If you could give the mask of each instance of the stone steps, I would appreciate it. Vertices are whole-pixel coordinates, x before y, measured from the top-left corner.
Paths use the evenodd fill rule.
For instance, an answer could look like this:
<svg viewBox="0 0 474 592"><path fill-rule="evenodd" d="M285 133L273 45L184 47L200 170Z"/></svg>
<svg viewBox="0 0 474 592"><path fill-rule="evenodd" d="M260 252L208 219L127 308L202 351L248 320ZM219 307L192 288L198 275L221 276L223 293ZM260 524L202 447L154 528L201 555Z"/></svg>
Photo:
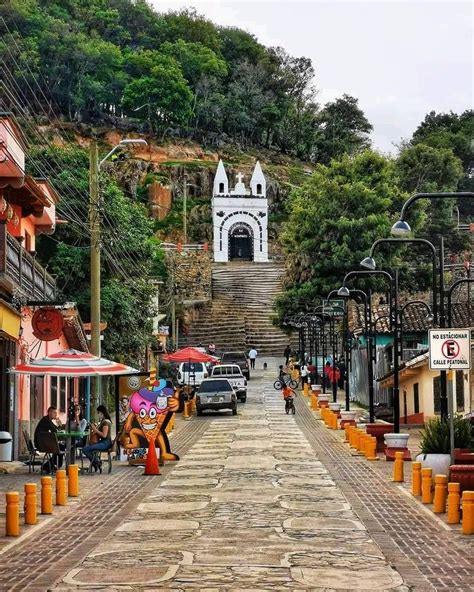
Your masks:
<svg viewBox="0 0 474 592"><path fill-rule="evenodd" d="M215 343L218 350L247 349L254 345L261 354L281 356L288 339L287 335L271 323L274 316L273 305L274 300L281 291L281 278L284 268L272 262L266 263L233 262L214 264L212 275L212 289L213 299L211 303L199 311L199 316L191 325L187 335L180 338L181 345L195 345L200 342L206 345L211 342Z"/></svg>

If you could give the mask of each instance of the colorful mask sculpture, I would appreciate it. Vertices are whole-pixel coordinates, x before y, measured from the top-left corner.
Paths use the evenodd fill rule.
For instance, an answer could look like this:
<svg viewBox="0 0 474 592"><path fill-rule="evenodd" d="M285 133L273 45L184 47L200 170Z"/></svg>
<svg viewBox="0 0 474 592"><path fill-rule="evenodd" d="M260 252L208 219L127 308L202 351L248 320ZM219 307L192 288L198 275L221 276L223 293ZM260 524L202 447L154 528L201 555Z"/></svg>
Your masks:
<svg viewBox="0 0 474 592"><path fill-rule="evenodd" d="M131 412L128 416L124 426L124 432L128 435L129 441L123 444L125 449L133 449L141 447L140 436L146 438L149 443L154 441L160 449L161 459L166 460L179 460L179 457L171 452L165 428L173 412L177 411L179 404L179 399L174 390L166 380L158 379L153 384L151 388L141 388L131 396L130 403Z"/></svg>

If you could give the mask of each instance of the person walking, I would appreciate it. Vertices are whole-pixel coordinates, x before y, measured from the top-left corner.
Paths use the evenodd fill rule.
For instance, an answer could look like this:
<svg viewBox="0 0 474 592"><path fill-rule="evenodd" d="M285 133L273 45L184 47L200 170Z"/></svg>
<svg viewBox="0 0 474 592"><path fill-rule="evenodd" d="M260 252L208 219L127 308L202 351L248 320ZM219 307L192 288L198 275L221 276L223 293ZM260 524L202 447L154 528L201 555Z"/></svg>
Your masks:
<svg viewBox="0 0 474 592"><path fill-rule="evenodd" d="M301 382L303 390L305 384L308 384L309 376L309 369L305 362L303 363L300 369Z"/></svg>
<svg viewBox="0 0 474 592"><path fill-rule="evenodd" d="M288 365L291 354L291 347L289 343L285 348L284 352L285 364L287 367Z"/></svg>
<svg viewBox="0 0 474 592"><path fill-rule="evenodd" d="M254 369L255 367L255 362L258 355L258 353L254 346L252 347L249 352L248 356L250 360L250 365L251 369Z"/></svg>

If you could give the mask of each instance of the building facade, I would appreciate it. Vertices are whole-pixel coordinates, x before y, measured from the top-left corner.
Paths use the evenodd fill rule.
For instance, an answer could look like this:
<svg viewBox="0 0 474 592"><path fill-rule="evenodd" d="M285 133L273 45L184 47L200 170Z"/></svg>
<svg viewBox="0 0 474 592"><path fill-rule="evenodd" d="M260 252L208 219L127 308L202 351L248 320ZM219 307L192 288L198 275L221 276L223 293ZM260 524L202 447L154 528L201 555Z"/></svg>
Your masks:
<svg viewBox="0 0 474 592"><path fill-rule="evenodd" d="M266 180L258 160L250 180L250 188L246 187L241 172L237 176L237 182L232 190L229 186L229 180L222 161L220 159L214 180L212 206L213 232L213 253L215 262L225 262L237 260L247 261L264 262L268 261L268 201L266 195Z"/></svg>
<svg viewBox="0 0 474 592"><path fill-rule="evenodd" d="M59 197L46 179L34 178L26 173L25 166L28 156L28 143L14 117L9 113L0 113L0 430L10 432L13 437L15 458L24 447L23 431L32 434L37 423L51 404L56 405L60 411L62 420L66 418L67 401L73 396L77 398L82 387L75 381L57 377L42 377L16 376L8 372L9 368L21 362L26 362L73 347L87 352L86 336L75 305L58 305L56 298L56 281L37 260L36 239L41 234L52 234L56 226L56 207ZM44 341L35 336L32 324L33 314L40 306L52 306L59 309L63 318L63 330L56 340Z"/></svg>

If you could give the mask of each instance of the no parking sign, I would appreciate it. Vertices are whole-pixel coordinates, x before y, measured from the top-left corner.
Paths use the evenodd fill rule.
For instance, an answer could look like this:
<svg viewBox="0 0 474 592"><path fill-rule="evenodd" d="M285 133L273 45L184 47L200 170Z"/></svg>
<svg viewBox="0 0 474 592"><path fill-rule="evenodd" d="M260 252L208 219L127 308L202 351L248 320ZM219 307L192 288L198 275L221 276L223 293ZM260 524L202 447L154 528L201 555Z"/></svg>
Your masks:
<svg viewBox="0 0 474 592"><path fill-rule="evenodd" d="M431 370L446 370L469 369L471 365L470 355L471 351L471 342L470 329L438 329L429 331L429 345L430 363L429 365Z"/></svg>

